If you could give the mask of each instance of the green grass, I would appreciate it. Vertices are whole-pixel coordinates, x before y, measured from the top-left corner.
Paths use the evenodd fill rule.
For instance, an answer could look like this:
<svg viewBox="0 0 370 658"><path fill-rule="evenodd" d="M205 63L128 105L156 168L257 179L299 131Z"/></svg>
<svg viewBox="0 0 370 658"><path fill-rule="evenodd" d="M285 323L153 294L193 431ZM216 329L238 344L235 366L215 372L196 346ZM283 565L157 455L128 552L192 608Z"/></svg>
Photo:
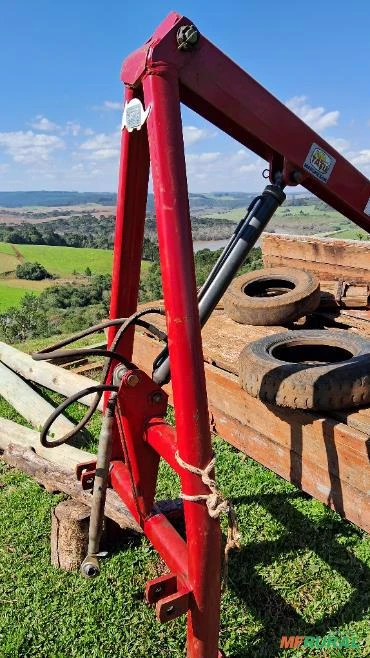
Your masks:
<svg viewBox="0 0 370 658"><path fill-rule="evenodd" d="M339 239L347 239L358 240L360 239L365 240L370 240L370 234L358 228L353 229L346 229L335 232L327 235L327 237L333 237Z"/></svg>
<svg viewBox="0 0 370 658"><path fill-rule="evenodd" d="M45 288L52 284L50 280L38 281L34 281L18 279L8 279L10 278L2 279L0 277L0 312L2 312L13 306L17 306L22 298L27 293L40 294Z"/></svg>
<svg viewBox="0 0 370 658"><path fill-rule="evenodd" d="M368 632L370 549L368 536L317 501L311 499L265 468L218 439L214 443L217 456L217 478L222 491L233 499L242 537L242 549L230 555L229 586L222 599L221 645L229 658L315 657L339 658L344 655L333 648L324 652L311 649L279 650L280 635L323 635L331 633L356 636L364 645ZM63 573L50 566L50 512L62 497L48 494L26 476L3 465L0 475L0 657L5 658L144 658L150 656L177 658L184 657L185 621L181 619L163 626L156 622L154 611L142 602L145 582L163 572L163 565L146 539L127 535L121 545L103 562L100 578L87 582L77 573ZM176 497L179 492L177 477L162 463L157 497ZM90 435L85 438L84 448L95 447L100 420L95 417ZM7 403L0 400L0 415L21 419ZM344 651L347 658L363 658L369 649L364 647ZM83 412L80 405L72 405L69 416L77 421ZM56 404L61 397L51 393L50 397Z"/></svg>
<svg viewBox="0 0 370 658"><path fill-rule="evenodd" d="M90 267L92 273L97 274L111 273L112 267L112 254L111 250L65 247L58 247L42 245L17 245L17 248L23 256L26 261L38 262L53 274L61 276L72 275L73 271L83 273L87 267Z"/></svg>
<svg viewBox="0 0 370 658"><path fill-rule="evenodd" d="M14 251L12 247L13 246L8 243L1 243L0 241L0 254L5 254L14 255Z"/></svg>
<svg viewBox="0 0 370 658"><path fill-rule="evenodd" d="M37 294L46 287L50 285L63 285L63 279L73 280L75 272L83 274L88 266L93 274L110 274L112 270L112 252L108 250L62 247L56 247L40 245L16 245L17 250L21 253L26 261L38 262L42 265L51 273L59 278L54 281L31 281L12 278L0 278L0 313L12 306L16 306L25 293L30 292ZM14 271L19 262L15 256L11 245L7 243L0 243L0 273ZM144 277L150 266L149 261L141 261L141 273ZM87 279L82 281L76 279L81 283L88 283Z"/></svg>
<svg viewBox="0 0 370 658"><path fill-rule="evenodd" d="M40 294L41 290L35 286L35 287L32 286L12 287L0 279L0 312L2 312L13 306L17 306L22 298L27 292L31 292L35 294Z"/></svg>

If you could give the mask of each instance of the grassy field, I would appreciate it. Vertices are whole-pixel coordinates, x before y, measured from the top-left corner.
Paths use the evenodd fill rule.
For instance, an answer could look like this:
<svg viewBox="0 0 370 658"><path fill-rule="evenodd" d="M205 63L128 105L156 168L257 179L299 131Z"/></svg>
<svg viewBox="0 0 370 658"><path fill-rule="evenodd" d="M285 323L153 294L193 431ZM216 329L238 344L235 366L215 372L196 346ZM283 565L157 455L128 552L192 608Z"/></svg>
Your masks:
<svg viewBox="0 0 370 658"><path fill-rule="evenodd" d="M1 312L12 306L17 306L19 302L26 293L38 294L47 287L53 284L53 282L49 280L37 281L33 281L9 278L3 279L0 278L0 312Z"/></svg>
<svg viewBox="0 0 370 658"><path fill-rule="evenodd" d="M369 655L369 647L365 647L369 626L370 580L370 543L366 534L257 463L217 439L215 443L217 458L217 479L222 490L234 503L242 537L240 551L231 554L228 587L222 598L221 645L229 658L248 658L303 657L342 658L344 654L336 649L321 651L311 649L279 650L281 635L321 635L338 634L356 637L362 648L345 650L347 658L362 658ZM86 581L77 573L63 573L50 566L50 512L63 496L49 494L24 475L3 465L0 469L0 658L148 658L184 658L185 620L181 619L163 626L156 622L153 609L143 604L143 592L146 581L163 572L163 565L146 539L127 534L119 547L104 560L100 577L93 581ZM158 498L176 497L179 492L178 479L168 467L161 464ZM95 417L90 433L82 444L87 450L95 447L100 421ZM6 402L0 399L0 415L23 421ZM69 412L73 420L81 419L82 408L75 404ZM55 404L61 398L53 394L51 398Z"/></svg>
<svg viewBox="0 0 370 658"><path fill-rule="evenodd" d="M334 237L338 239L343 239L360 240L358 239L366 240L370 240L370 234L358 228L354 228L352 229L346 229L329 234L327 237Z"/></svg>
<svg viewBox="0 0 370 658"><path fill-rule="evenodd" d="M278 208L269 226L277 232L284 232L302 234L332 232L340 229L347 230L353 227L352 223L335 210L318 210L314 204L303 206L282 206ZM215 211L206 211L201 214L218 219L234 221L238 221L245 215L246 207L238 207L225 212Z"/></svg>
<svg viewBox="0 0 370 658"><path fill-rule="evenodd" d="M100 274L111 273L112 267L112 252L108 250L48 246L44 245L16 245L18 249L26 261L38 262L46 268L50 273L64 277L73 274L74 271L83 273L88 266L94 274Z"/></svg>
<svg viewBox="0 0 370 658"><path fill-rule="evenodd" d="M25 261L38 262L58 278L54 281L47 280L39 282L6 277L0 278L0 313L11 306L17 305L22 297L27 292L33 292L37 294L47 286L61 284L66 280L73 280L77 273L83 274L88 266L93 274L110 274L112 270L112 252L108 250L45 246L41 245L16 245L16 249ZM0 274L15 270L20 261L15 255L11 244L0 243ZM142 261L141 271L144 276L150 265L149 261ZM85 280L76 280L80 283L86 283Z"/></svg>

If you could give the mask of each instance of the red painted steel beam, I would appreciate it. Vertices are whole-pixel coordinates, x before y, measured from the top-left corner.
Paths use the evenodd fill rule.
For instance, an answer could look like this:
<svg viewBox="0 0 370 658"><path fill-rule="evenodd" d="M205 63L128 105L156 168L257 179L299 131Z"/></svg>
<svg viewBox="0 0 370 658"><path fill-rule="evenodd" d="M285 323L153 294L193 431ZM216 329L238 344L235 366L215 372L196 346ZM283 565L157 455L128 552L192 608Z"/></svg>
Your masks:
<svg viewBox="0 0 370 658"><path fill-rule="evenodd" d="M149 157L146 127L141 130L130 132L122 130L119 182L117 201L115 237L110 314L110 318L127 317L136 311L138 297L143 239L149 176ZM127 359L131 360L135 327L133 326L125 334L120 344L120 351ZM126 89L125 98L127 102L138 95L138 91ZM108 337L108 344L110 345L117 331L117 327L110 327Z"/></svg>
<svg viewBox="0 0 370 658"><path fill-rule="evenodd" d="M110 477L112 486L124 502L135 519L142 527L145 534L151 542L153 546L161 556L170 570L177 574L184 587L189 587L188 572L188 551L186 543L165 516L159 512L154 514L143 520L137 509L132 494L132 485L130 475L127 468L122 461L112 461L111 466Z"/></svg>
<svg viewBox="0 0 370 658"><path fill-rule="evenodd" d="M298 173L301 184L370 233L370 181L328 143L202 35L195 49L188 51L178 49L176 35L179 27L192 22L187 18L172 12L157 29L149 41L125 61L122 71L122 79L126 85L134 87L141 84L145 76L153 74L162 61L171 64L176 71L180 87L180 99L191 108L267 161L280 161L284 163L286 184L297 184L289 177L293 171ZM305 169L304 164L314 143L336 162L327 181L320 180Z"/></svg>
<svg viewBox="0 0 370 658"><path fill-rule="evenodd" d="M212 459L212 452L196 287L189 207L177 72L175 68L161 63L155 69L155 74L146 76L143 82L145 105L151 108L147 123L154 192L167 327L178 450L183 460L199 468L205 468ZM193 594L188 619L188 658L217 658L220 605L220 560L221 538L219 521L210 518L205 503L183 501L187 536L189 580ZM183 491L189 495L209 494L209 490L196 475L184 470L182 477Z"/></svg>
<svg viewBox="0 0 370 658"><path fill-rule="evenodd" d="M176 461L175 454L177 450L177 440L176 431L162 419L152 418L147 425L145 433L145 439L150 446L170 465L172 469L180 475L183 475L183 470Z"/></svg>

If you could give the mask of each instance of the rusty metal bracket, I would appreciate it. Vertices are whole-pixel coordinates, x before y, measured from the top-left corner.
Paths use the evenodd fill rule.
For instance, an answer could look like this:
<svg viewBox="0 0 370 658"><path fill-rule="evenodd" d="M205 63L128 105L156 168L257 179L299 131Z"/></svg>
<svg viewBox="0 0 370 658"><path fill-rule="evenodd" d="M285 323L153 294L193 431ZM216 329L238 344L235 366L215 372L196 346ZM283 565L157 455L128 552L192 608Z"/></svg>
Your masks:
<svg viewBox="0 0 370 658"><path fill-rule="evenodd" d="M178 582L177 576L173 573L169 573L152 580L147 583L145 594L145 598L148 603L156 605L156 616L161 623L166 623L186 613L189 609L189 601L190 589L186 588Z"/></svg>
<svg viewBox="0 0 370 658"><path fill-rule="evenodd" d="M93 461L81 463L76 466L76 475L77 479L81 482L82 489L85 490L92 489L94 484L96 469L96 460L91 460Z"/></svg>

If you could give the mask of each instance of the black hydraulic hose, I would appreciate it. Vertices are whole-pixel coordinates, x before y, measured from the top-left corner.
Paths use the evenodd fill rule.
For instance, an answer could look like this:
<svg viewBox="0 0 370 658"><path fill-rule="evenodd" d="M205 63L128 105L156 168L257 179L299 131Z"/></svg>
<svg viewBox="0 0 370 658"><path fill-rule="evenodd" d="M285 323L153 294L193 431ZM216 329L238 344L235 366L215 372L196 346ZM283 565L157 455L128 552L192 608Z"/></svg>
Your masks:
<svg viewBox="0 0 370 658"><path fill-rule="evenodd" d="M50 415L44 425L40 433L40 441L43 447L47 447L49 448L58 446L64 443L69 439L76 435L86 424L85 417L68 433L62 437L53 441L48 441L47 436L52 425L58 417L60 415L73 403L90 394L99 392L100 396L104 391L111 391L118 392L118 386L97 384L97 385L86 388L72 395L64 400Z"/></svg>
<svg viewBox="0 0 370 658"><path fill-rule="evenodd" d="M250 214L258 201L263 197L257 196L251 202L244 217L240 221L237 226L229 241L223 250L203 285L198 292L198 303L199 303L225 261L226 261L236 242L239 238Z"/></svg>
<svg viewBox="0 0 370 658"><path fill-rule="evenodd" d="M41 360L41 355L48 355L42 358L46 359L53 358L50 353L66 346L94 333L101 331L112 326L116 326L123 325L127 320L127 318L117 318L119 319L110 320L100 323L76 333L58 342L32 354L32 358L35 360ZM150 331L162 340L166 340L167 336L152 324L138 318L135 323L136 324L145 328ZM150 309L149 312L154 313L160 309Z"/></svg>
<svg viewBox="0 0 370 658"><path fill-rule="evenodd" d="M164 309L153 307L138 311L129 317L112 320L93 326L57 343L42 351L32 354L33 360L46 360L52 358L56 355L59 357L80 354L83 349L83 355L100 353L107 358L103 368L100 383L72 396L66 400L50 415L40 433L40 439L43 447L55 447L69 440L85 427L97 409L104 391L108 390L116 391L117 387L108 386L107 382L112 362L115 359L131 367L133 365L116 350L126 330L135 323L144 326L157 335L161 339L167 338L165 334L152 325L141 320L144 315L151 314L157 314L164 315ZM82 419L71 432L52 442L46 439L51 426L58 416L73 402L94 392L97 393ZM112 342L110 350L98 350L91 348L81 348L74 350L60 350L59 348L76 341L81 338L101 330L107 326L113 326L121 323L121 326Z"/></svg>
<svg viewBox="0 0 370 658"><path fill-rule="evenodd" d="M82 356L102 356L118 360L127 365L129 365L129 361L116 351L102 349L102 348L87 348L77 348L69 350L56 350L47 354L47 358L63 358L67 356L75 357ZM45 353L38 353L33 355L33 359L37 361L41 360L45 360Z"/></svg>

